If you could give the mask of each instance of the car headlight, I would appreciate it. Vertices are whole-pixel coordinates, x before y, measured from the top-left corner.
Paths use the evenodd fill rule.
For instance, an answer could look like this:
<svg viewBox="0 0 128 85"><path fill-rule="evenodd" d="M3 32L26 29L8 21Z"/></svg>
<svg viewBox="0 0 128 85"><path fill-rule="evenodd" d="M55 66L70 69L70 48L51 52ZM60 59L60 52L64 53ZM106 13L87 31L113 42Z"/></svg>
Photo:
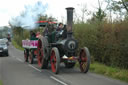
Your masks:
<svg viewBox="0 0 128 85"><path fill-rule="evenodd" d="M2 48L5 50L8 48L6 47Z"/></svg>

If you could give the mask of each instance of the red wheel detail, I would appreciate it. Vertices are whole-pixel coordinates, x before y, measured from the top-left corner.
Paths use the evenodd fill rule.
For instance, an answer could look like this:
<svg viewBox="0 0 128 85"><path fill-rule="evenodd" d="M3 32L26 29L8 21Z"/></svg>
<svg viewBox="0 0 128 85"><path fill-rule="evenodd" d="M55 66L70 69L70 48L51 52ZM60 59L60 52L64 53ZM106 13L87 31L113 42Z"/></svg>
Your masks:
<svg viewBox="0 0 128 85"><path fill-rule="evenodd" d="M81 53L80 59L81 57L80 68L83 73L86 67L87 61L87 57L85 52L83 50Z"/></svg>
<svg viewBox="0 0 128 85"><path fill-rule="evenodd" d="M39 51L38 56L38 65L41 69L42 65L42 61L43 55L43 51L41 51L43 50Z"/></svg>
<svg viewBox="0 0 128 85"><path fill-rule="evenodd" d="M42 49L39 51L38 58L38 66L42 69L46 69L48 66L48 62L45 58L44 60L43 50Z"/></svg>
<svg viewBox="0 0 128 85"><path fill-rule="evenodd" d="M81 72L85 72L84 73L88 72L89 67L90 63L90 54L87 48L83 48L80 52L79 60L80 68Z"/></svg>
<svg viewBox="0 0 128 85"><path fill-rule="evenodd" d="M41 50L42 44L41 40L39 38L38 43L38 49L37 47L38 51L37 54L39 55L37 57L38 61L38 65L41 69L42 64L41 61L42 63L42 58L43 54Z"/></svg>
<svg viewBox="0 0 128 85"><path fill-rule="evenodd" d="M50 56L51 66L52 72L54 72L56 74L60 73L59 72L60 61L60 57L58 49L55 47L53 49L52 47L51 58Z"/></svg>
<svg viewBox="0 0 128 85"><path fill-rule="evenodd" d="M40 39L38 41L37 49L40 50L42 46L42 43Z"/></svg>
<svg viewBox="0 0 128 85"><path fill-rule="evenodd" d="M51 60L51 68L53 72L56 72L56 56L54 51L52 51Z"/></svg>

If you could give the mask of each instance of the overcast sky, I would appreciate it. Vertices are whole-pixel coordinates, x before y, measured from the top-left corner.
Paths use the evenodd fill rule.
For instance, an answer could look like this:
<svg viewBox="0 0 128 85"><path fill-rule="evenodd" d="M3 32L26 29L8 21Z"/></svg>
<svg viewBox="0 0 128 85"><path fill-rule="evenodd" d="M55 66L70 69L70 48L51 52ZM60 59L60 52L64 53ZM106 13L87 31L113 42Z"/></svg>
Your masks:
<svg viewBox="0 0 128 85"><path fill-rule="evenodd" d="M66 12L65 8L68 7L74 7L76 12L79 12L80 6L81 4L85 4L87 5L87 9L90 11L95 11L96 9L97 6L98 8L98 1L96 0L0 0L0 26L4 26L9 24L8 23L9 19L10 19L15 16L17 16L24 10L24 6L27 5L32 5L36 3L37 1L41 1L43 4L47 4L48 5L47 7L46 14L49 14L47 15L52 16L58 19L58 21L61 21L62 17L66 17ZM103 0L99 0L101 1Z"/></svg>

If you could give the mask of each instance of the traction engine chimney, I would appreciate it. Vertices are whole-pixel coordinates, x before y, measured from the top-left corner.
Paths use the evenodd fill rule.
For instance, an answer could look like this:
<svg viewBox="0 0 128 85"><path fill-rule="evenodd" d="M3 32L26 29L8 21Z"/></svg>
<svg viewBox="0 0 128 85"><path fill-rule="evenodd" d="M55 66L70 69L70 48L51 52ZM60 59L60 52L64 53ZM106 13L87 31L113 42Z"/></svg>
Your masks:
<svg viewBox="0 0 128 85"><path fill-rule="evenodd" d="M73 12L74 8L72 7L68 7L67 9L66 7L67 13L67 30L68 34L67 37L72 37L72 30L73 18Z"/></svg>

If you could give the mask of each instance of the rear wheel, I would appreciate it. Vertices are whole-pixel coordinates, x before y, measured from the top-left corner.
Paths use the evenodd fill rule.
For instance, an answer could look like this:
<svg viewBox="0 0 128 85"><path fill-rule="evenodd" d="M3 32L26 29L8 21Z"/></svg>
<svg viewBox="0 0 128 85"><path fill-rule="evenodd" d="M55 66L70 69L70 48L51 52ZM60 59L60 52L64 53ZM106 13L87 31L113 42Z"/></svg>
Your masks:
<svg viewBox="0 0 128 85"><path fill-rule="evenodd" d="M29 59L28 60L30 64L33 64L34 56L32 52L30 50L29 52L29 58L28 56Z"/></svg>
<svg viewBox="0 0 128 85"><path fill-rule="evenodd" d="M48 66L48 62L45 58L44 60L43 51L42 49L39 50L38 59L38 66L42 69L46 69Z"/></svg>
<svg viewBox="0 0 128 85"><path fill-rule="evenodd" d="M42 47L41 47L43 54L43 56L47 61L50 55L48 54L50 54L49 50L49 46L48 48L49 44L48 41L46 37L43 37L41 41L42 43Z"/></svg>
<svg viewBox="0 0 128 85"><path fill-rule="evenodd" d="M53 48L52 49L50 61L51 61L51 66L52 72L54 72L56 74L60 73L59 72L60 61L60 57L58 49L55 47Z"/></svg>
<svg viewBox="0 0 128 85"><path fill-rule="evenodd" d="M9 56L8 49L6 52L6 56Z"/></svg>
<svg viewBox="0 0 128 85"><path fill-rule="evenodd" d="M81 49L79 57L79 61L80 67L81 72L86 73L88 72L90 65L90 54L88 48L84 47L85 48Z"/></svg>
<svg viewBox="0 0 128 85"><path fill-rule="evenodd" d="M24 61L27 62L28 62L28 56L26 48L24 51Z"/></svg>

